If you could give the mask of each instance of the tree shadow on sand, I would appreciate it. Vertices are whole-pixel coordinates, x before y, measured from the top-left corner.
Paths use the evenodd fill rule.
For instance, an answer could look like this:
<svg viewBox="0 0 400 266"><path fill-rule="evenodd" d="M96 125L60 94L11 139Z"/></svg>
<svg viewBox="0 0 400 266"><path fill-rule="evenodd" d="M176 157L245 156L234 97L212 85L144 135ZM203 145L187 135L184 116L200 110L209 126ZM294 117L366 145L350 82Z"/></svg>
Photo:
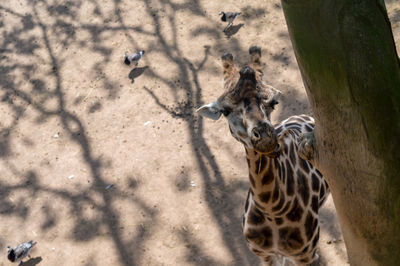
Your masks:
<svg viewBox="0 0 400 266"><path fill-rule="evenodd" d="M6 217L19 217L23 223L32 211L32 204L28 203L33 199L42 198L44 221L39 228L43 233L56 226L61 219L58 214L60 210L54 209L52 199L57 198L63 202L63 209L70 218L72 225L72 231L68 237L77 242L89 241L99 236L101 227L106 230L108 240L113 243L121 266L141 265L142 247L149 237L151 226L157 224L157 214L146 202L136 195L132 195L137 188L120 189L116 188L112 191L104 191L108 183L103 171L112 163L106 156L94 153L94 144L90 141L86 122L67 106L64 69L66 61L61 58L67 54L71 45L77 45L94 53L100 54L101 62L105 63L109 62L112 48L105 46L110 37L103 34L123 32L132 29L123 25L109 26L109 17L99 11L93 16L104 23L99 24L80 21L79 14L82 1L68 1L64 3L42 0L44 1L28 1L27 6L29 12L23 13L0 4L0 10L13 19L14 24L3 31L5 38L0 39L0 60L2 64L0 74L1 104L10 110L10 123L0 126L0 143L2 164L13 177L0 180L0 215L2 219ZM15 152L11 148L10 141L17 132L20 121L29 120L34 124L41 125L50 119L56 119L63 130L62 132L79 150L78 156L88 168L89 185L85 187L77 187L73 190L62 187L53 187L41 182L40 171L33 169L20 169ZM148 224L146 231L141 227L134 227L128 239L122 237L126 232L122 225L121 215L113 202L123 199L143 213L141 221ZM105 72L102 64L95 64L92 71L101 75L102 88L109 94L104 101L115 99L118 93L117 86ZM90 41L78 40L77 31L88 33ZM39 257L27 261L22 265L38 265L43 258ZM86 218L85 211L88 207L96 214L95 218ZM118 16L119 5L117 0L111 17ZM26 139L25 144L35 145L34 141ZM25 110L29 109L34 115L27 116ZM95 1L89 1L95 6L102 6ZM19 195L16 201L12 200L12 195ZM42 71L41 67L46 67L47 71ZM47 14L47 19L42 18ZM35 52L40 49L40 53Z"/></svg>
<svg viewBox="0 0 400 266"><path fill-rule="evenodd" d="M199 81L199 74L203 69L210 55L210 50L222 49L240 54L247 53L248 48L242 48L236 40L232 40L228 47L222 43L223 34L212 26L202 26L191 31L193 36L205 35L216 37L213 45L204 47L204 55L200 62L194 62L185 56L181 50L177 38L177 28L174 13L168 16L172 31L166 33L162 31L160 27L156 26L155 34L158 40L155 49L160 50L167 57L170 66L177 69L175 74L182 86L178 87L172 82L150 69L143 74L157 80L168 88L173 96L181 89L185 90L186 99L178 100L172 104L163 102L157 93L146 87L142 88L155 100L153 101L173 118L183 120L190 136L190 143L203 183L205 201L220 230L223 242L233 261L231 265L259 265L260 261L248 248L246 242L242 236L241 221L241 215L237 214L237 206L243 205L248 186L246 181L235 184L230 184L229 180L222 176L220 168L211 150L205 140L203 134L203 120L196 115L195 109L203 104L201 100L202 88ZM203 248L200 240L193 236L179 235L188 250L187 261L195 265L204 265L208 262L213 262L222 265L212 258L216 255L210 253L200 252ZM160 9L172 8L176 13L185 10L193 15L199 15L204 16L203 12L198 1L188 1L179 5L167 0L162 0ZM153 10L148 2L143 0L149 14L152 14ZM154 25L161 25L158 16L152 16ZM153 50L153 47L148 47L147 50ZM197 245L190 244L197 243Z"/></svg>

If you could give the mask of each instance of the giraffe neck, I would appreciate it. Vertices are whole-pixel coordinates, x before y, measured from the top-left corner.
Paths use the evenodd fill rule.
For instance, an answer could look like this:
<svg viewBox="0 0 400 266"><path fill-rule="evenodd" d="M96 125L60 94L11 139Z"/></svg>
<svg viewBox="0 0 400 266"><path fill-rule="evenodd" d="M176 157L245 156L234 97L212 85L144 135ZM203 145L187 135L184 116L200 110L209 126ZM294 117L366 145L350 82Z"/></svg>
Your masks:
<svg viewBox="0 0 400 266"><path fill-rule="evenodd" d="M271 158L255 151L255 150L246 148L246 152L249 171L249 175L252 197L256 205L261 211L272 214L280 209L281 202L284 202L284 193L282 193L282 183L279 177L278 162L279 158Z"/></svg>

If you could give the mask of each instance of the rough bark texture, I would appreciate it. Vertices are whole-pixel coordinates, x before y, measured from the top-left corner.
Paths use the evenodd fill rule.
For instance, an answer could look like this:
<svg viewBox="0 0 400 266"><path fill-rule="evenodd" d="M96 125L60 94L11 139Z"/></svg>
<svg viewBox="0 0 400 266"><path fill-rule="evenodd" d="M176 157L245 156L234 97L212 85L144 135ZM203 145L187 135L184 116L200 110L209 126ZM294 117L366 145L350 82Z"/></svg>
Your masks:
<svg viewBox="0 0 400 266"><path fill-rule="evenodd" d="M389 21L383 0L281 0L292 42L306 89L316 120L316 144L318 152L316 162L330 184L346 244L351 265L398 265L400 257L400 68Z"/></svg>

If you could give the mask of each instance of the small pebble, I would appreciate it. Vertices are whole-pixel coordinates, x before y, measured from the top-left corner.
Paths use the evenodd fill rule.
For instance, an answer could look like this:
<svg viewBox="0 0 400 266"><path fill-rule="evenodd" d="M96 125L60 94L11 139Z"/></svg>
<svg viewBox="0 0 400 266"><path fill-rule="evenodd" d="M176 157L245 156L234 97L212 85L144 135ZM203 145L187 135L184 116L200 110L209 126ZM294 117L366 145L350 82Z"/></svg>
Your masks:
<svg viewBox="0 0 400 266"><path fill-rule="evenodd" d="M69 178L67 179L72 179L76 176L73 175L71 175L67 177Z"/></svg>
<svg viewBox="0 0 400 266"><path fill-rule="evenodd" d="M335 238L332 238L334 239L327 241L327 244L337 243L335 242L339 241Z"/></svg>

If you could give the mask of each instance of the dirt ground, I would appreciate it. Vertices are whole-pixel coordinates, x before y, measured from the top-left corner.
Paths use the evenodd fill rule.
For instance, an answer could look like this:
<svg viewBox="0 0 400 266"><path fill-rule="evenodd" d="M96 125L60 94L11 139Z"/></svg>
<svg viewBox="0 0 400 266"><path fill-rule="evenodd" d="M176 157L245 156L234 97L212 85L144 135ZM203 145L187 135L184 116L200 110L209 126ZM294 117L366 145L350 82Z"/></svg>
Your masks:
<svg viewBox="0 0 400 266"><path fill-rule="evenodd" d="M0 3L0 213L0 265L10 265L6 258L6 247L32 239L38 242L25 265L254 265L261 265L257 257L248 250L241 232L241 218L248 186L247 169L243 147L230 136L226 121L204 121L195 114L196 107L213 100L222 92L220 58L224 52L232 52L238 65L246 64L249 45L257 44L262 46L266 81L283 92L280 104L273 116L273 121L279 121L293 114L311 113L293 52L279 1L133 0L91 0L87 1L15 0ZM321 212L320 256L325 265L347 265L346 252L331 197ZM235 21L235 25L226 35L222 32L224 25L217 14L222 10L242 11L242 15ZM400 34L400 5L393 0L386 3L397 42ZM141 50L147 50L136 70L123 64L123 53Z"/></svg>

